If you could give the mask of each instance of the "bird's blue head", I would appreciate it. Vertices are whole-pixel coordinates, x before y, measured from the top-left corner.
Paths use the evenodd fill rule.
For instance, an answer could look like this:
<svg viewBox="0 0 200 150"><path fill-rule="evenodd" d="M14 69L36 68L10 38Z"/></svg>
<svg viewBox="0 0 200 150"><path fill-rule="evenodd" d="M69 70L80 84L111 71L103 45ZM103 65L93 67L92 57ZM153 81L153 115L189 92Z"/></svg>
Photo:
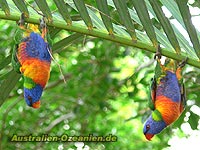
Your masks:
<svg viewBox="0 0 200 150"><path fill-rule="evenodd" d="M43 89L40 85L36 84L37 85L33 88L32 89L24 88L24 97L26 102L28 106L35 108L39 108L40 106L40 98L42 94L43 90Z"/></svg>
<svg viewBox="0 0 200 150"><path fill-rule="evenodd" d="M167 126L165 122L163 120L159 121L155 121L152 117L152 116L151 114L147 120L144 125L143 132L147 140L151 140L151 139L154 135L159 133Z"/></svg>

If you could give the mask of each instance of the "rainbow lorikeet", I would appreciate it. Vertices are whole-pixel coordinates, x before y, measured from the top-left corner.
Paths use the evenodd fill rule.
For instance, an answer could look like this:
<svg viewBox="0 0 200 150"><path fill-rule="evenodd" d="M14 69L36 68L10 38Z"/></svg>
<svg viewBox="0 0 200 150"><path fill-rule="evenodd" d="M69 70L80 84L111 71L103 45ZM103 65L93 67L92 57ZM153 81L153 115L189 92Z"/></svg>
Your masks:
<svg viewBox="0 0 200 150"><path fill-rule="evenodd" d="M165 63L166 64L162 65L160 59L157 59L157 63L155 73L155 75L152 81L151 87L151 91L149 105L152 110L153 110L152 113L147 120L144 125L143 132L147 140L151 140L151 139L154 135L159 133L165 128L179 118L185 107L186 100L185 95L185 91L184 86L182 83L181 71L183 66L184 66L186 61L184 61L177 67L176 68L175 62L171 59L166 59Z"/></svg>
<svg viewBox="0 0 200 150"><path fill-rule="evenodd" d="M25 27L24 20L23 15L22 15L18 31L16 32L16 36L15 38L17 46L14 49L12 60L12 63L15 70L23 75L24 83L24 96L26 103L30 106L34 108L39 108L40 106L40 98L42 94L43 90L49 79L50 75L50 66L51 62L50 47L47 41L46 33L47 35L46 25L42 24L42 34L39 30L37 25L31 24L27 24Z"/></svg>

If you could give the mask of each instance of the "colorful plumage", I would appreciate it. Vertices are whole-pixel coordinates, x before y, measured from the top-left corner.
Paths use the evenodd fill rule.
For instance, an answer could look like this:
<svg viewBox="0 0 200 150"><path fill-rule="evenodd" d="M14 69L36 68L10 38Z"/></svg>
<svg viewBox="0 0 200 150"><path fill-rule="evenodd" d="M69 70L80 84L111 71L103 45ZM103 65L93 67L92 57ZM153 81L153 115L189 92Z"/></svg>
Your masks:
<svg viewBox="0 0 200 150"><path fill-rule="evenodd" d="M16 71L21 73L23 75L24 81L24 96L26 103L30 106L34 108L39 108L40 106L40 98L42 94L43 90L49 79L50 75L50 66L51 62L50 47L46 39L46 28L42 28L42 35L40 32L37 25L30 24L25 28L24 26L20 25L20 29L17 33L17 37L16 39L18 43L16 49L14 49L13 58L13 65Z"/></svg>
<svg viewBox="0 0 200 150"><path fill-rule="evenodd" d="M144 136L145 134L146 139L151 140L151 139L154 135L159 133L165 128L179 118L179 117L183 111L185 106L185 100L184 87L182 83L181 85L181 70L183 66L180 65L177 69L174 61L168 58L164 65L162 65L159 59L157 61L156 72L152 82L151 89L150 104L150 108L153 110L151 115L149 117L145 123L143 130Z"/></svg>

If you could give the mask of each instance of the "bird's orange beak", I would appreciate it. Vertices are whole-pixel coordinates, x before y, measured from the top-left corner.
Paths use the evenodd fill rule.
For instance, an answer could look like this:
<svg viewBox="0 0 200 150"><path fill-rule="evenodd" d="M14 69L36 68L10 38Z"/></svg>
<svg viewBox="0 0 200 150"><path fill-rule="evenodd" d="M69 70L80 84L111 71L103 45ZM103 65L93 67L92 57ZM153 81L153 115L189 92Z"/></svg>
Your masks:
<svg viewBox="0 0 200 150"><path fill-rule="evenodd" d="M154 135L155 134L151 134L147 133L148 134L145 134L146 139L150 141L151 139Z"/></svg>
<svg viewBox="0 0 200 150"><path fill-rule="evenodd" d="M35 108L39 108L40 106L40 100L32 104L32 107Z"/></svg>

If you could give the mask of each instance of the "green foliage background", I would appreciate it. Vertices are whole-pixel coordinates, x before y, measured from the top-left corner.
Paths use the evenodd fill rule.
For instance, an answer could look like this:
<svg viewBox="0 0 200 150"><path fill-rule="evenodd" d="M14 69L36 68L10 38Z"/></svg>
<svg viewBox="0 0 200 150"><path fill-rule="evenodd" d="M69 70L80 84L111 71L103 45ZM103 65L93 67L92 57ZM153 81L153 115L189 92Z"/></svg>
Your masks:
<svg viewBox="0 0 200 150"><path fill-rule="evenodd" d="M145 139L142 132L143 123L150 113L147 105L149 82L153 76L154 70L153 55L149 53L135 48L88 36L84 36L80 35L80 38L76 40L71 44L54 54L55 61L52 62L51 73L50 79L41 99L41 108L37 110L27 107L23 98L23 79L20 80L10 94L9 97L0 108L0 130L1 134L0 141L1 149L5 150L16 149L24 150L27 149L57 149L61 145L66 149L76 149L75 143L71 142L9 142L13 134L22 135L39 135L43 134L58 135L67 134L71 136L76 135L105 135L112 134L118 137L118 142L95 143L91 142L84 144L95 150L110 149L122 150L129 149L133 150L146 149L150 149L159 150L168 147L168 141L173 135L178 133L178 136L183 137L188 136L181 131L180 127L182 123L188 122L193 130L197 130L199 118L190 108L194 105L200 106L199 96L200 71L187 65L184 71L184 80L186 84L188 104L186 109L178 121L157 136L150 143ZM6 65L4 64L10 61L10 56L14 43L13 37L17 27L16 22L0 20L0 85L8 74L7 74L12 68L11 64ZM73 34L72 32L62 30L52 38L53 43ZM57 62L61 65L62 71L66 79L66 84L63 80ZM190 113L189 118L184 120L186 111ZM172 128L174 129L178 128L178 131L173 132ZM1 64L7 66L1 69ZM54 31L50 27L50 32ZM93 3L89 1L86 3Z"/></svg>

